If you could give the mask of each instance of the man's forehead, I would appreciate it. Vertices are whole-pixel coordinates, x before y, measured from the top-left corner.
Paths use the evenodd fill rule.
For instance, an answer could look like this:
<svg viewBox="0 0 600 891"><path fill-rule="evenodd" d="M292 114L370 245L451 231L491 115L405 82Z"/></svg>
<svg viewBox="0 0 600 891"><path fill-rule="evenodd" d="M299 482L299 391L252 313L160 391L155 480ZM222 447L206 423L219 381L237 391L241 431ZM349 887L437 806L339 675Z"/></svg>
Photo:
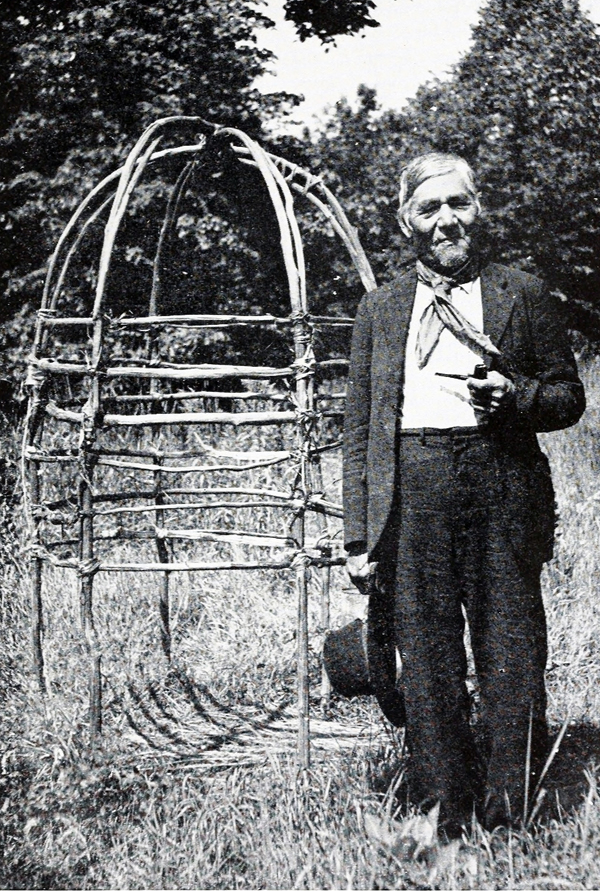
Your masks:
<svg viewBox="0 0 600 891"><path fill-rule="evenodd" d="M432 175L422 182L415 190L412 197L412 203L438 199L439 200L456 195L465 194L472 195L472 189L465 176L460 170L456 169L445 173Z"/></svg>

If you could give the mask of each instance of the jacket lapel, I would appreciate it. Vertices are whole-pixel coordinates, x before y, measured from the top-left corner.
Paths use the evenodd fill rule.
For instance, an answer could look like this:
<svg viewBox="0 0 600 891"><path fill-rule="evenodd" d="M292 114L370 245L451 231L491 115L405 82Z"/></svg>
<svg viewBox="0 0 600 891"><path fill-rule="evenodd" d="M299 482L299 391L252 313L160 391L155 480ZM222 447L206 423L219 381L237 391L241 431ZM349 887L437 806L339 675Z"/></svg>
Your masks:
<svg viewBox="0 0 600 891"><path fill-rule="evenodd" d="M386 300L382 302L382 312L383 334L386 341L388 357L387 365L391 376L399 376L404 366L405 351L416 286L416 272L405 272L388 285L388 295Z"/></svg>
<svg viewBox="0 0 600 891"><path fill-rule="evenodd" d="M484 330L489 336L494 344L499 348L510 318L515 302L515 298L510 288L507 269L491 263L481 271L481 284Z"/></svg>

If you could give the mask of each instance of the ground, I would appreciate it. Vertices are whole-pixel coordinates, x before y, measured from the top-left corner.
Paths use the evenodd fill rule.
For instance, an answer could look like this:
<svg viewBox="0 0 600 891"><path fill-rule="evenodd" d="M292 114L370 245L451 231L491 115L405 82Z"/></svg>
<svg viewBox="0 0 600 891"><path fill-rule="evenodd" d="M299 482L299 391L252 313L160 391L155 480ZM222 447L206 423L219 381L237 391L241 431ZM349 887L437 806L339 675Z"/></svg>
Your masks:
<svg viewBox="0 0 600 891"><path fill-rule="evenodd" d="M3 506L1 551L4 563L0 594L0 679L2 756L0 760L0 886L38 888L600 888L600 812L597 783L600 754L600 603L597 597L600 482L597 444L600 396L598 359L581 361L590 406L577 428L542 437L552 465L561 515L555 559L543 572L550 641L548 672L549 717L558 747L539 796L537 812L526 831L489 835L475 826L458 851L437 865L426 857L403 859L367 832L371 817L383 824L396 811L403 770L402 735L387 725L370 699L333 700L323 713L320 699L318 578L313 579L311 602L311 695L315 735L311 771L298 773L295 755L295 590L289 575L260 573L177 575L173 587L173 659L170 667L161 655L156 586L148 574L97 577L96 616L103 651L104 731L101 744L93 746L88 733L86 655L79 632L76 580L61 570L49 570L45 586L46 648L49 697L40 697L32 668L28 608L28 581L16 463L8 466ZM335 571L332 603L334 615L343 612L347 580ZM18 454L16 435L5 429L5 455Z"/></svg>

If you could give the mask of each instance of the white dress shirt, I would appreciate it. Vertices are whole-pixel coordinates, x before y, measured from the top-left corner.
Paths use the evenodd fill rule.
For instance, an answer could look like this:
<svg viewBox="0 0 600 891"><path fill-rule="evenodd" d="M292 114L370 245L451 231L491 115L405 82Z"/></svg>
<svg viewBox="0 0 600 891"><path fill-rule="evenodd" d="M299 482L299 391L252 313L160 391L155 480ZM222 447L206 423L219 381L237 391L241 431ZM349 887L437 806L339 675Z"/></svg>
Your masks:
<svg viewBox="0 0 600 891"><path fill-rule="evenodd" d="M419 280L417 284L414 304L411 317L406 348L403 412L401 423L402 429L430 427L439 428L477 426L476 414L469 402L469 392L465 381L435 376L435 372L469 375L473 373L475 365L482 362L482 354L459 342L447 328L443 328L439 341L425 366L419 369L416 357L416 343L422 314L432 300L433 290ZM483 315L480 279L452 288L451 296L453 305L473 324L483 331Z"/></svg>

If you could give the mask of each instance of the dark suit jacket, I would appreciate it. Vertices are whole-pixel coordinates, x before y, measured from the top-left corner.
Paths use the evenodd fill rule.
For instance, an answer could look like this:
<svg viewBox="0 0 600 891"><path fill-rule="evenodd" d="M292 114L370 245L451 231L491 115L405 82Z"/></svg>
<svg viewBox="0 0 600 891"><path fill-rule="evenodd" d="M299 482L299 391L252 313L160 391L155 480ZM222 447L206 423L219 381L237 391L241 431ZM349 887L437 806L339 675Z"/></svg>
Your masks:
<svg viewBox="0 0 600 891"><path fill-rule="evenodd" d="M484 330L503 354L491 366L511 378L517 387L514 403L495 417L489 434L497 441L504 487L506 517L516 554L538 565L551 556L555 522L554 497L548 464L537 443L536 432L559 429L576 423L586 406L583 389L560 315L560 306L540 281L528 274L491 263L481 273ZM402 413L405 346L416 287L416 272L405 272L393 282L367 294L359 305L353 333L344 430L344 502L346 547L364 541L373 559L377 559L377 550L388 522L396 489L398 423Z"/></svg>

